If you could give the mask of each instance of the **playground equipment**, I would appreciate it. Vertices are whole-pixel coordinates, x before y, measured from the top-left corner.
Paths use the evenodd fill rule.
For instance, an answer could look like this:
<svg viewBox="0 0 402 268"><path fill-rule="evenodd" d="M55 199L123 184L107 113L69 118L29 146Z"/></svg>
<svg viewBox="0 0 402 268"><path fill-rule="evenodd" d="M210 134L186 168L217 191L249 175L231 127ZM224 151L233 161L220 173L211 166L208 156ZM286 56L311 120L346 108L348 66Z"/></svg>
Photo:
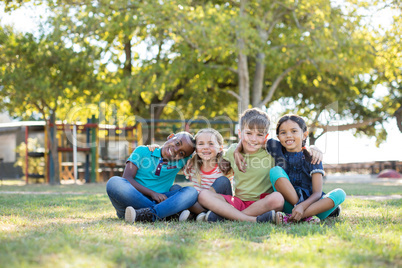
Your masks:
<svg viewBox="0 0 402 268"><path fill-rule="evenodd" d="M236 139L233 135L236 122L228 120L204 120L200 119L184 120L138 120L135 126L121 126L99 124L93 116L84 124L65 124L58 121L55 125L40 121L31 121L0 124L0 129L8 128L7 133L12 129L17 135L24 134L24 139L20 140L28 144L28 137L41 135L41 143L43 147L40 151L30 151L26 146L25 157L25 166L23 171L26 183L33 179L37 182L43 181L52 184L56 173L59 172L61 181L77 182L77 180L88 182L97 182L106 180L112 176L121 174L124 168L127 157L138 145L154 143L163 144L169 134L185 130L194 134L201 128L212 127L220 132L228 145ZM41 159L44 167L44 172L29 172L29 158ZM57 155L60 169L55 170L55 164L50 154L52 146L56 141L49 138L54 136L57 141ZM124 144L124 150L117 148L115 143ZM11 150L5 154L16 153ZM113 145L115 150L113 155Z"/></svg>
<svg viewBox="0 0 402 268"><path fill-rule="evenodd" d="M238 139L234 136L237 122L233 121L228 118L223 118L225 119L218 120L198 119L182 120L160 119L156 120L150 119L144 119L140 122L142 127L143 139L146 144L162 142L165 142L167 137L172 133L176 133L180 131L186 131L192 134L196 134L199 129L206 128L213 128L220 132L224 139L227 144L229 145Z"/></svg>
<svg viewBox="0 0 402 268"><path fill-rule="evenodd" d="M119 127L112 125L97 124L95 117L88 119L87 123L83 125L73 125L61 124L57 125L57 138L59 143L58 152L59 156L60 180L74 180L75 183L79 177L78 170L82 163L78 163L78 152L85 152L84 177L85 182L97 182L102 181L99 175L100 171L104 171L99 168L99 159L103 160L99 154L100 147L106 147L109 140L123 140L128 142L129 150L130 153L135 146L142 145L142 132L140 123L134 126ZM102 163L109 168L114 166L112 162L103 161ZM100 144L101 139L105 144ZM72 154L72 159L67 156ZM98 134L102 131L102 137Z"/></svg>
<svg viewBox="0 0 402 268"><path fill-rule="evenodd" d="M131 127L120 127L98 124L94 117L88 120L86 124L70 124L56 123L56 125L39 122L28 124L21 123L25 128L25 143L28 144L28 138L30 134L30 128L40 125L44 134L44 152L32 152L28 150L28 146L26 146L25 157L25 166L24 171L26 183L29 183L29 179L35 179L37 183L41 179L48 183L51 182L55 173L54 163L49 153L51 147L50 145L56 141L48 139L50 132L56 132L56 138L58 142L57 152L58 156L60 181L73 181L76 183L80 176L79 171L82 166L84 171L83 180L88 183L101 181L99 174L99 149L100 145L99 140L99 131L103 131L104 135L101 139L105 141L122 139L122 133L125 135L124 140L129 142L129 153L137 146L142 144L142 134L141 123ZM28 173L29 163L28 158L43 158L45 169L44 174L32 173ZM85 160L83 164L78 162L78 153L85 153ZM108 163L110 167L114 163Z"/></svg>

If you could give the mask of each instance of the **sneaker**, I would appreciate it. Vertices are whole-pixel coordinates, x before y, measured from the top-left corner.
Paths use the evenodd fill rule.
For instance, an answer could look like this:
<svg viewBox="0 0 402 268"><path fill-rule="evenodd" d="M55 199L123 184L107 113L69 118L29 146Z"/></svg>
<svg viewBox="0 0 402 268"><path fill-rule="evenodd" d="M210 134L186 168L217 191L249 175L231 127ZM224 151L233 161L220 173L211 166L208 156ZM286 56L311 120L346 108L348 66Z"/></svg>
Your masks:
<svg viewBox="0 0 402 268"><path fill-rule="evenodd" d="M201 222L206 221L206 217L207 213L205 212L201 212L201 213L197 215L196 220L197 222Z"/></svg>
<svg viewBox="0 0 402 268"><path fill-rule="evenodd" d="M223 217L218 215L211 211L206 212L205 221L210 222L218 222L223 221L226 219L224 218Z"/></svg>
<svg viewBox="0 0 402 268"><path fill-rule="evenodd" d="M179 222L188 220L188 219L190 215L190 211L188 210L183 210L180 214L179 218Z"/></svg>
<svg viewBox="0 0 402 268"><path fill-rule="evenodd" d="M316 216L310 216L312 217L308 217L301 220L301 222L306 222L312 224L318 224L320 223L320 219Z"/></svg>
<svg viewBox="0 0 402 268"><path fill-rule="evenodd" d="M341 212L341 206L337 206L339 207L335 208L328 217L339 217L339 216Z"/></svg>
<svg viewBox="0 0 402 268"><path fill-rule="evenodd" d="M155 214L151 212L150 208L144 208L136 210L132 207L130 206L126 208L125 213L125 221L131 224L132 224L137 221L144 222L153 222L153 217L156 216Z"/></svg>
<svg viewBox="0 0 402 268"><path fill-rule="evenodd" d="M136 213L133 207L129 206L130 207L126 207L125 214L125 221L130 224L134 223L136 215Z"/></svg>
<svg viewBox="0 0 402 268"><path fill-rule="evenodd" d="M275 223L276 221L276 214L275 210L271 210L271 211L266 212L258 216L257 217L257 222L262 223L260 222L264 222Z"/></svg>

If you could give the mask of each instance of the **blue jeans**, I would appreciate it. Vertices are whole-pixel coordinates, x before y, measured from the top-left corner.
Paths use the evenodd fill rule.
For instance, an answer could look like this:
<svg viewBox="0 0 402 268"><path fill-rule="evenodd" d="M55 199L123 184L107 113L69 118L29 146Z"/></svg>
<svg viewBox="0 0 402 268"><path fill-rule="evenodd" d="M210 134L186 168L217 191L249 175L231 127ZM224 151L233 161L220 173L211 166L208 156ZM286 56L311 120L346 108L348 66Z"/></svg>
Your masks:
<svg viewBox="0 0 402 268"><path fill-rule="evenodd" d="M230 181L227 177L223 176L219 177L218 177L211 186L215 191L216 193L221 194L228 195L232 195L232 186ZM168 190L172 191L177 190L182 188L183 187L177 184L175 184Z"/></svg>
<svg viewBox="0 0 402 268"><path fill-rule="evenodd" d="M161 219L173 215L194 205L198 197L198 193L196 189L192 187L185 187L164 193L168 197L165 201L158 203L149 197L144 195L131 185L129 181L121 177L115 176L107 181L106 190L112 205L115 207L118 218L124 218L126 207L131 206L135 209L146 208L150 208L152 213L155 215L153 221Z"/></svg>
<svg viewBox="0 0 402 268"><path fill-rule="evenodd" d="M334 203L334 207L328 210L318 214L316 216L322 220L326 218L342 203L343 203L346 197L346 193L341 189L337 188L322 196L321 199L326 198L330 198ZM276 192L275 184L277 180L278 179L282 177L287 178L289 181L289 178L287 174L281 167L277 166L275 167L270 169L270 178L274 191ZM285 202L283 210L285 213L291 214L294 206L289 203L289 202L285 200Z"/></svg>

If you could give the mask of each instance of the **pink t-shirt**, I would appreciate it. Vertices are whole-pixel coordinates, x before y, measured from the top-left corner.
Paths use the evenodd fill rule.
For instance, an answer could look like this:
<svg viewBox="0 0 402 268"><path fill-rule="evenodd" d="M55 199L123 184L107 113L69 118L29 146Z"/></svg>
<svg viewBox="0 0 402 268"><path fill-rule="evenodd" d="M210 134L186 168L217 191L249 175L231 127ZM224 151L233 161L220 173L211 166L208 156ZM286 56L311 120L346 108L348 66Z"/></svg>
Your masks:
<svg viewBox="0 0 402 268"><path fill-rule="evenodd" d="M194 188L199 192L204 189L208 190L217 178L224 176L228 177L232 184L233 175L230 173L226 175L223 174L218 165L216 165L212 170L208 172L204 172L201 167L200 173L201 179L201 185L198 181L194 168L191 168L190 172L188 174L186 170L184 170L184 174L188 180L190 180L193 184Z"/></svg>

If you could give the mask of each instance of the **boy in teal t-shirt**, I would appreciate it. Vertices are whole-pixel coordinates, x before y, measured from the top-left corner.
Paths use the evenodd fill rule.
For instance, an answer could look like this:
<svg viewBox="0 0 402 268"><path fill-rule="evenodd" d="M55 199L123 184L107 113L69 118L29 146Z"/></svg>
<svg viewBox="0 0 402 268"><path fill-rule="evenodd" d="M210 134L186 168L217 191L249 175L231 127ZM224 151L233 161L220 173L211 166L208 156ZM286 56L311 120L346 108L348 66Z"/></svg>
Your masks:
<svg viewBox="0 0 402 268"><path fill-rule="evenodd" d="M145 146L141 146L137 147L127 160L125 169L122 177L115 176L110 179L106 186L107 193L116 211L119 218L125 218L126 221L132 223L136 221L154 221L168 217L186 209L194 205L197 200L198 192L192 187L184 187L173 191L169 191L177 174L185 164L193 152L195 147L195 142L193 136L186 132L180 132L172 137L161 147L152 152Z"/></svg>

